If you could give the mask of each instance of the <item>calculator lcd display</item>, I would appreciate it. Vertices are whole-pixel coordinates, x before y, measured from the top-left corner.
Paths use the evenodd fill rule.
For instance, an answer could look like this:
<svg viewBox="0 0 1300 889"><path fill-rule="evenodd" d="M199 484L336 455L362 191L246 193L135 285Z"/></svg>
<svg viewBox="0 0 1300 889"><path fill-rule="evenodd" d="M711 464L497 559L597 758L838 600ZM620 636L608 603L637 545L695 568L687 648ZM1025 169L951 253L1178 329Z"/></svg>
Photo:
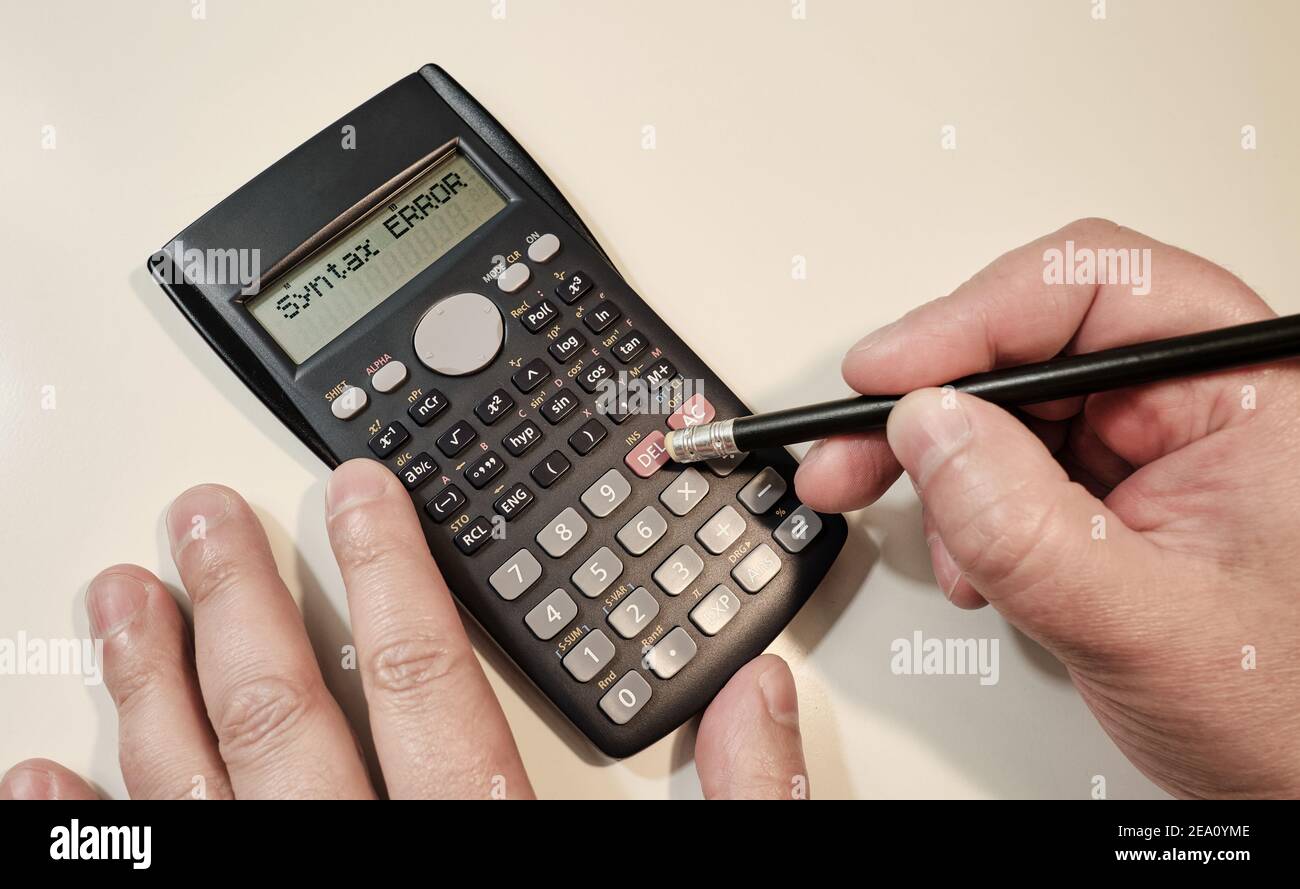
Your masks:
<svg viewBox="0 0 1300 889"><path fill-rule="evenodd" d="M272 282L247 304L250 312L297 365L305 361L503 209L507 201L470 161L456 153L419 176L396 195Z"/></svg>

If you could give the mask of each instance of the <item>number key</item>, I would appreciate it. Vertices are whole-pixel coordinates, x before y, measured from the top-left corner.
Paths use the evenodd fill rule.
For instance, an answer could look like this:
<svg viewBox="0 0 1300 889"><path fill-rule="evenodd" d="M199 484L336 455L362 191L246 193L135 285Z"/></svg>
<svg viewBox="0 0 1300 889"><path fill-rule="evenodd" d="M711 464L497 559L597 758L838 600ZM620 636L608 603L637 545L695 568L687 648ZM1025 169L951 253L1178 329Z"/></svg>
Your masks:
<svg viewBox="0 0 1300 889"><path fill-rule="evenodd" d="M581 501L591 514L598 518L605 518L627 499L631 491L630 483L615 469L610 469L586 490L581 496Z"/></svg>
<svg viewBox="0 0 1300 889"><path fill-rule="evenodd" d="M647 506L617 532L617 539L631 555L641 555L651 548L667 531L667 522L653 506Z"/></svg>
<svg viewBox="0 0 1300 889"><path fill-rule="evenodd" d="M625 674L599 701L600 709L617 725L624 725L629 721L642 709L652 696L652 689L646 680L636 671L632 670Z"/></svg>
<svg viewBox="0 0 1300 889"><path fill-rule="evenodd" d="M559 558L569 551L581 541L588 531L588 525L575 509L568 507L547 524L536 536L537 543L552 557Z"/></svg>
<svg viewBox="0 0 1300 889"><path fill-rule="evenodd" d="M588 682L613 659L615 652L614 645L601 630L597 629L592 631L575 643L575 648L563 658L563 665L578 682Z"/></svg>
<svg viewBox="0 0 1300 889"><path fill-rule="evenodd" d="M556 589L525 615L525 623L537 638L544 641L553 638L572 620L577 616L578 610L576 603L563 589Z"/></svg>
<svg viewBox="0 0 1300 889"><path fill-rule="evenodd" d="M631 639L643 630L658 615L660 608L658 601L645 587L639 587L630 594L611 611L607 619L612 628L624 639Z"/></svg>
<svg viewBox="0 0 1300 889"><path fill-rule="evenodd" d="M540 563L527 549L521 549L490 575L489 582L495 591L506 601L512 601L520 596L540 578L542 571Z"/></svg>
<svg viewBox="0 0 1300 889"><path fill-rule="evenodd" d="M572 574L571 581L589 598L594 598L602 593L622 574L624 567L620 559L607 547L602 547Z"/></svg>
<svg viewBox="0 0 1300 889"><path fill-rule="evenodd" d="M688 545L683 545L676 550L653 573L654 581L671 596L677 596L687 588L703 571L704 563L697 553Z"/></svg>

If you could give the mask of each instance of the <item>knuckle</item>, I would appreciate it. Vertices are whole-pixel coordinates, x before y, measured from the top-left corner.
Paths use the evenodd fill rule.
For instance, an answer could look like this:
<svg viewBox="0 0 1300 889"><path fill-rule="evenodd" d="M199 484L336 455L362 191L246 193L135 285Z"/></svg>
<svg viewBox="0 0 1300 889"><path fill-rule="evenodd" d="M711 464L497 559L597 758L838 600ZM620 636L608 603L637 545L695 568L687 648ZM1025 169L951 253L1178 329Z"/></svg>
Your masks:
<svg viewBox="0 0 1300 889"><path fill-rule="evenodd" d="M1112 220L1102 217L1080 217L1069 223L1062 229L1063 233L1074 235L1095 236L1109 235L1120 231L1123 227Z"/></svg>
<svg viewBox="0 0 1300 889"><path fill-rule="evenodd" d="M400 553L401 547L392 534L385 533L379 528L376 515L365 505L357 506L334 518L331 524L331 536L337 560L341 564L360 571L367 571L386 564Z"/></svg>
<svg viewBox="0 0 1300 889"><path fill-rule="evenodd" d="M406 637L380 646L369 659L369 674L375 691L396 700L413 700L421 698L441 684L454 680L467 667L468 647L437 633Z"/></svg>
<svg viewBox="0 0 1300 889"><path fill-rule="evenodd" d="M119 719L125 720L142 707L147 707L148 702L155 693L158 686L160 664L150 658L131 658L114 663L114 668L106 672L105 678L119 714Z"/></svg>
<svg viewBox="0 0 1300 889"><path fill-rule="evenodd" d="M1034 586L1052 574L1059 562L1057 526L1061 501L1060 497L1042 498L1027 497L1021 486L998 493L994 499L982 505L958 539L964 541L962 557L969 573L990 584L1008 589Z"/></svg>
<svg viewBox="0 0 1300 889"><path fill-rule="evenodd" d="M234 591L240 586L243 574L237 559L214 541L197 541L189 548L195 550L196 565L185 587L192 603L196 608L213 599L220 598Z"/></svg>
<svg viewBox="0 0 1300 889"><path fill-rule="evenodd" d="M280 677L265 676L242 682L231 689L224 697L213 718L213 726L223 758L228 762L237 761L253 753L259 754L282 743L304 724L307 715L316 703L317 694L300 682Z"/></svg>

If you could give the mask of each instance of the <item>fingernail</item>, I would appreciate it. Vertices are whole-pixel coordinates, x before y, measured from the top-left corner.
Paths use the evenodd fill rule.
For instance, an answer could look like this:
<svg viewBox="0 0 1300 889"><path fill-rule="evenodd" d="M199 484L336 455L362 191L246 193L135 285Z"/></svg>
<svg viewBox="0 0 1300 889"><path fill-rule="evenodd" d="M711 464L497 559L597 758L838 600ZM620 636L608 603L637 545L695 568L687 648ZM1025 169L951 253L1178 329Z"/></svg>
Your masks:
<svg viewBox="0 0 1300 889"><path fill-rule="evenodd" d="M12 800L47 800L53 798L53 783L48 773L34 769L23 768L9 773L6 777L4 783L4 789L8 798Z"/></svg>
<svg viewBox="0 0 1300 889"><path fill-rule="evenodd" d="M946 597L951 601L952 595L962 576L962 571L955 561L940 537L936 535L928 539L932 565L935 575L937 584L944 592Z"/></svg>
<svg viewBox="0 0 1300 889"><path fill-rule="evenodd" d="M386 468L373 461L365 459L356 459L345 463L335 470L328 481L326 495L328 515L332 517L360 504L377 499L386 493L391 475Z"/></svg>
<svg viewBox="0 0 1300 889"><path fill-rule="evenodd" d="M773 720L779 724L798 728L798 713L797 692L785 669L778 665L770 668L759 677L759 684L768 713Z"/></svg>
<svg viewBox="0 0 1300 889"><path fill-rule="evenodd" d="M87 609L93 634L96 638L103 639L115 634L144 606L147 600L147 589L137 578L124 574L100 575L93 580L87 592Z"/></svg>
<svg viewBox="0 0 1300 889"><path fill-rule="evenodd" d="M894 321L874 331L861 339L849 350L850 354L855 354L865 352L877 345L890 335L900 322Z"/></svg>
<svg viewBox="0 0 1300 889"><path fill-rule="evenodd" d="M891 449L920 489L924 489L929 476L954 453L962 448L971 437L971 428L959 396L955 392L940 390L922 390L903 399L891 413L887 428L887 436Z"/></svg>
<svg viewBox="0 0 1300 889"><path fill-rule="evenodd" d="M192 540L205 538L209 530L219 523L230 512L231 500L222 488L214 485L201 485L190 489L178 497L169 508L166 521L172 545L173 552L178 552Z"/></svg>

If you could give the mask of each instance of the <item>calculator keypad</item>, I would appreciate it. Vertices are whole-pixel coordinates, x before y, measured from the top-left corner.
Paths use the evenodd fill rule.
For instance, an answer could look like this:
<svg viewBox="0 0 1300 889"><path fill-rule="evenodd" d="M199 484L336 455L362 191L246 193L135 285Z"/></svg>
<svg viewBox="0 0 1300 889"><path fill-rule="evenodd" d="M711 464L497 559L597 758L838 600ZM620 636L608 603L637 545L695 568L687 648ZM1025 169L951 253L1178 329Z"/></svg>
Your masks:
<svg viewBox="0 0 1300 889"><path fill-rule="evenodd" d="M605 437L607 433L605 427L595 418L586 423L569 437L568 444L579 456L584 456L591 452Z"/></svg>
<svg viewBox="0 0 1300 889"><path fill-rule="evenodd" d="M474 412L485 425L492 425L516 405L513 399L505 389L497 389L475 406Z"/></svg>
<svg viewBox="0 0 1300 889"><path fill-rule="evenodd" d="M670 485L661 492L659 499L673 514L680 517L688 514L709 493L709 483L695 468L687 468Z"/></svg>
<svg viewBox="0 0 1300 889"><path fill-rule="evenodd" d="M641 555L651 548L667 531L667 522L654 506L647 506L619 530L616 536L620 544L632 555Z"/></svg>
<svg viewBox="0 0 1300 889"><path fill-rule="evenodd" d="M540 355L512 360L508 380L481 399L458 404L466 419L445 420L451 403L446 394L417 380L404 405L425 450L405 451L413 437L403 423L390 421L367 441L374 455L401 463L394 470L413 493L439 477L444 483L423 502L426 514L448 532L461 552L474 558L496 538L494 523L514 523L578 467L581 473L593 458L605 466L579 494L580 507L566 506L539 528L525 520L529 536L489 561L488 585L501 607L512 607L538 645L551 643L569 682L598 685L597 708L616 726L636 720L656 692L655 683L669 683L737 617L747 595L757 595L781 572L783 558L797 557L822 531L822 518L802 504L781 510L790 488L781 472L764 466L740 488L722 483L747 459L745 454L696 466L672 466L666 451L664 433L713 420L718 412L702 394L685 390L676 364L635 328L584 272L571 272L548 294L539 293L509 314ZM622 423L643 413L629 406L593 412L590 400L624 367L646 389L659 429ZM370 378L375 392L396 393L409 376L400 362L390 361ZM525 263L515 263L496 278L503 292L521 290L533 278ZM529 261L541 262L558 252L558 238L543 234L529 251ZM654 551L674 522L687 523L689 543L677 537L667 555ZM654 485L631 516L619 513L644 479ZM620 659L620 648L637 647L638 670ZM556 436L544 456L528 458L549 435ZM709 567L743 542L749 542L718 567ZM598 450L611 435L623 448ZM595 299L584 307L566 309L591 293ZM572 559L565 563L566 576L547 560ZM367 393L355 390L363 408Z"/></svg>
<svg viewBox="0 0 1300 889"><path fill-rule="evenodd" d="M645 666L661 679L671 679L692 660L697 651L697 646L685 629L677 626L647 652L643 660Z"/></svg>
<svg viewBox="0 0 1300 889"><path fill-rule="evenodd" d="M437 447L446 457L454 457L462 452L478 439L477 433L468 422L461 420L456 423L436 440Z"/></svg>
<svg viewBox="0 0 1300 889"><path fill-rule="evenodd" d="M429 425L447 406L448 402L445 395L436 389L430 389L417 401L409 406L407 413L416 424L422 427Z"/></svg>
<svg viewBox="0 0 1300 889"><path fill-rule="evenodd" d="M410 438L410 434L401 423L392 422L370 440L369 445L372 452L381 459L389 457L403 444Z"/></svg>
<svg viewBox="0 0 1300 889"><path fill-rule="evenodd" d="M780 559L766 543L759 545L744 558L732 571L733 578L749 593L757 593L776 576L781 567Z"/></svg>
<svg viewBox="0 0 1300 889"><path fill-rule="evenodd" d="M653 577L656 583L671 596L678 596L704 571L703 559L688 545L683 545L671 555L655 570Z"/></svg>
<svg viewBox="0 0 1300 889"><path fill-rule="evenodd" d="M572 574L571 580L586 597L593 598L599 596L622 575L624 568L623 562L607 547L602 547Z"/></svg>
<svg viewBox="0 0 1300 889"><path fill-rule="evenodd" d="M540 463L529 472L532 477L542 488L549 488L565 474L571 467L570 461L559 451L553 451Z"/></svg>
<svg viewBox="0 0 1300 889"><path fill-rule="evenodd" d="M740 610L740 597L725 585L719 584L690 611L690 619L703 634L713 636L720 632Z"/></svg>
<svg viewBox="0 0 1300 889"><path fill-rule="evenodd" d="M627 499L631 492L631 486L623 475L616 469L610 469L586 490L581 496L581 502L595 518L605 518Z"/></svg>
<svg viewBox="0 0 1300 889"><path fill-rule="evenodd" d="M541 565L533 554L525 549L521 549L497 569L489 578L489 583L502 599L512 601L524 593L541 577L542 571Z"/></svg>
<svg viewBox="0 0 1300 889"><path fill-rule="evenodd" d="M578 615L578 608L573 599L562 589L557 589L530 610L525 616L525 623L537 638L544 641L553 638Z"/></svg>
<svg viewBox="0 0 1300 889"><path fill-rule="evenodd" d="M628 671L600 700L599 705L603 712L617 725L623 725L629 722L651 698L652 690L648 682L636 671Z"/></svg>
<svg viewBox="0 0 1300 889"><path fill-rule="evenodd" d="M543 691L607 754L624 756L674 727L707 702L746 655L768 643L821 577L844 537L844 523L800 506L793 496L793 460L775 449L689 467L668 460L665 434L739 412L743 406L621 278L571 217L564 221L519 182L521 170L499 165L480 138L465 131L466 148L510 199L510 208L480 227L332 345L296 367L284 389L308 427L290 423L307 444L332 461L367 455L385 462L409 493L433 552L458 599ZM387 91L377 108L404 107L413 94L435 99L442 89ZM324 204L350 206L343 185L322 179ZM458 125L456 115L438 113L429 126ZM248 187L266 195L265 177Z"/></svg>
<svg viewBox="0 0 1300 889"><path fill-rule="evenodd" d="M711 554L718 555L726 551L745 532L746 522L734 508L728 504L712 516L696 533L696 538Z"/></svg>
<svg viewBox="0 0 1300 889"><path fill-rule="evenodd" d="M774 469L766 467L742 488L738 495L739 500L752 514L761 515L771 509L786 492L786 482Z"/></svg>
<svg viewBox="0 0 1300 889"><path fill-rule="evenodd" d="M545 383L551 376L549 368L542 359L538 358L530 361L512 375L512 383L522 393L527 394Z"/></svg>
<svg viewBox="0 0 1300 889"><path fill-rule="evenodd" d="M660 606L652 593L644 587L638 587L610 611L607 621L616 632L624 639L630 639L645 631L660 611Z"/></svg>
<svg viewBox="0 0 1300 889"><path fill-rule="evenodd" d="M601 630L595 629L577 642L574 649L563 658L563 666L578 682L587 682L611 662L615 654L614 645Z"/></svg>
<svg viewBox="0 0 1300 889"><path fill-rule="evenodd" d="M579 543L588 531L588 524L575 509L569 506L547 524L536 536L537 543L551 556L555 558L561 557Z"/></svg>
<svg viewBox="0 0 1300 889"><path fill-rule="evenodd" d="M821 532L823 525L821 518L813 510L801 504L782 523L773 534L774 539L789 553L796 554L802 551Z"/></svg>

